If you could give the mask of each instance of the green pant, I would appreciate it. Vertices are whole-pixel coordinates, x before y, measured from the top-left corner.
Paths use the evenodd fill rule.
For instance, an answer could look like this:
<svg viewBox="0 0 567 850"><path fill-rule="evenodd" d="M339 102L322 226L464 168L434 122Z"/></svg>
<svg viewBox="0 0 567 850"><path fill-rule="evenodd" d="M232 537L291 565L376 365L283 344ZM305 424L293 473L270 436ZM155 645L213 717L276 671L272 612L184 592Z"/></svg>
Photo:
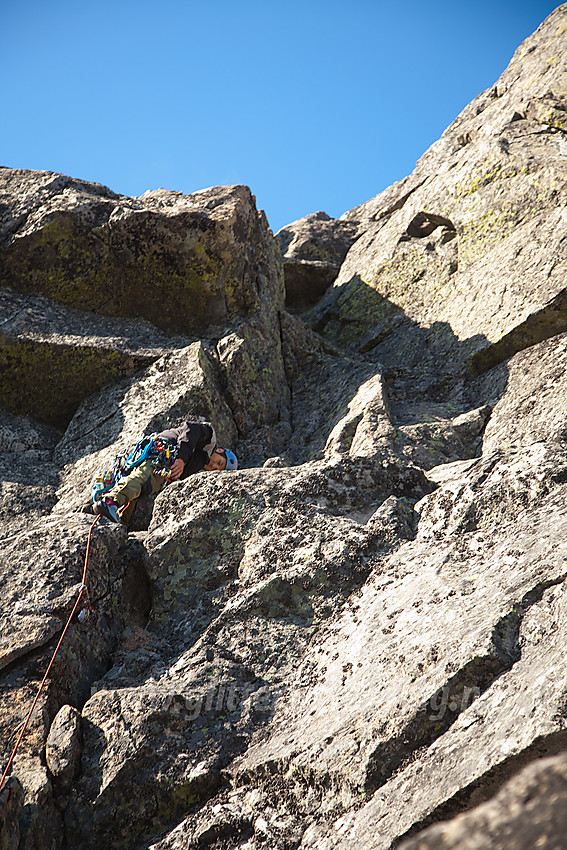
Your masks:
<svg viewBox="0 0 567 850"><path fill-rule="evenodd" d="M120 508L128 503L138 499L143 485L149 479L151 479L152 494L160 492L165 485L166 481L165 477L155 474L154 466L150 460L146 460L132 471L129 475L119 479L113 488L105 494L105 497L113 498Z"/></svg>

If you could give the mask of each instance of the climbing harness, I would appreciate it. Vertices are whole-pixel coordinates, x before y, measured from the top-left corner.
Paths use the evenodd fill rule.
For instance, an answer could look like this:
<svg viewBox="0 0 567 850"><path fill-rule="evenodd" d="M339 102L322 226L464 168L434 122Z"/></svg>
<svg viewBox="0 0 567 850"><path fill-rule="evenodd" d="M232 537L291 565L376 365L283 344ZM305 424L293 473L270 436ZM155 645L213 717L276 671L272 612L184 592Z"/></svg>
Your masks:
<svg viewBox="0 0 567 850"><path fill-rule="evenodd" d="M60 647L67 632L74 616L82 600L83 605L78 615L78 620L83 623L93 609L88 596L88 590L86 584L86 579L92 532L94 527L100 517L98 515L91 525L88 536L84 565L81 583L76 601L61 635L44 676L41 682L34 700L25 720L3 774L0 780L0 791L1 791L8 773L30 720Z"/></svg>
<svg viewBox="0 0 567 850"><path fill-rule="evenodd" d="M174 442L161 437L156 433L149 436L143 437L129 453L125 452L116 456L111 467L96 478L92 490L92 498L93 504L100 499L115 486L119 479L128 475L136 468L149 459L154 467L154 474L168 478L171 468L177 457L178 447Z"/></svg>

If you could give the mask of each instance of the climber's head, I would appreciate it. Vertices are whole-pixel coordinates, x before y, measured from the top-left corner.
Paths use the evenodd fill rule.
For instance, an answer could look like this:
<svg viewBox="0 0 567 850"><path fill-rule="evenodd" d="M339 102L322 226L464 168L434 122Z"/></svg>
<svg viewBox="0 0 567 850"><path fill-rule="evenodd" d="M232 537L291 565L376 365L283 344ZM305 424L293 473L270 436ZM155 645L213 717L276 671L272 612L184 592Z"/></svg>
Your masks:
<svg viewBox="0 0 567 850"><path fill-rule="evenodd" d="M236 455L231 451L225 448L217 446L213 451L208 462L204 467L205 471L224 470L236 470L238 466L238 461Z"/></svg>

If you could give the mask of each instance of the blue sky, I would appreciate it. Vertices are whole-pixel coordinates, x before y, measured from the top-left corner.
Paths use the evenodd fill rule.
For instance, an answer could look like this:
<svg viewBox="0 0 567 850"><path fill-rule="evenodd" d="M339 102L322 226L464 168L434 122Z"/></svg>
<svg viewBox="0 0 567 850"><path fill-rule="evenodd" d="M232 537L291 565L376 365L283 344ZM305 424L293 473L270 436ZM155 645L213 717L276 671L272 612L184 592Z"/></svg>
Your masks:
<svg viewBox="0 0 567 850"><path fill-rule="evenodd" d="M215 0L100 0L91 4L72 0L0 0L0 71L3 84L0 165L54 171L105 184L118 193L137 196L147 189L163 187L189 193L208 186L242 183L251 187L273 230L320 208L337 217L412 171L416 161L469 101L496 81L517 47L559 3L542 0L428 0L289 0L285 3Z"/></svg>

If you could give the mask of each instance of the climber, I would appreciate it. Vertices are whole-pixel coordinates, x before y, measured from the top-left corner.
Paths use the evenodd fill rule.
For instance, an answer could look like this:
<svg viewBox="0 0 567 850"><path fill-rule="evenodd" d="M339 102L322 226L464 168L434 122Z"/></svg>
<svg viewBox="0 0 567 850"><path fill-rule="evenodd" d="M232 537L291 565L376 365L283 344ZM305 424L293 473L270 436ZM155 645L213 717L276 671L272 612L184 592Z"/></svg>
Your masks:
<svg viewBox="0 0 567 850"><path fill-rule="evenodd" d="M217 445L215 430L210 422L186 422L182 425L142 439L127 457L118 459L117 473L108 473L110 486L105 487L98 484L93 487L93 512L116 522L128 522L140 495L158 494L169 481L182 480L200 471L235 470L238 466L236 455L228 449Z"/></svg>

